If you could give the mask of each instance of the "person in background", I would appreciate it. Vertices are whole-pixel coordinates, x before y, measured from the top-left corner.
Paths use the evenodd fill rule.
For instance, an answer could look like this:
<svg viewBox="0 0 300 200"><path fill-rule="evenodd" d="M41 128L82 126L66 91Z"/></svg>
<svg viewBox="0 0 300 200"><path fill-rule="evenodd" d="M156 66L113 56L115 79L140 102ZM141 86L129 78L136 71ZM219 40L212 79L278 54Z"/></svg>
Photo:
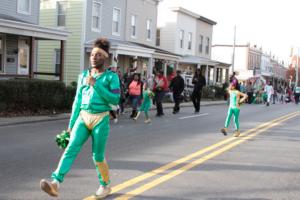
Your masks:
<svg viewBox="0 0 300 200"><path fill-rule="evenodd" d="M251 81L249 81L246 87L246 92L248 96L248 104L251 104L253 97L253 95L254 89Z"/></svg>
<svg viewBox="0 0 300 200"><path fill-rule="evenodd" d="M164 115L162 103L163 98L168 88L168 83L166 78L163 74L163 72L162 70L158 70L157 72L156 70L156 75L154 78L153 90L154 94L154 98L157 110L157 112L156 116L158 116L159 117Z"/></svg>
<svg viewBox="0 0 300 200"><path fill-rule="evenodd" d="M265 89L264 90L267 96L267 99L266 106L269 106L270 104L271 98L274 93L274 90L272 85L270 81L268 81L266 87L265 85Z"/></svg>
<svg viewBox="0 0 300 200"><path fill-rule="evenodd" d="M192 94L192 100L195 110L195 114L199 113L200 111L200 105L202 93L202 88L206 85L206 81L204 76L201 74L201 70L200 68L196 68L198 69L196 70L192 80L192 84L194 84L194 86Z"/></svg>
<svg viewBox="0 0 300 200"><path fill-rule="evenodd" d="M119 104L120 94L119 78L116 73L105 69L104 63L109 60L109 52L110 44L107 39L99 38L94 43L94 45L90 55L91 68L86 70L80 75L78 79L76 95L73 104L68 130L70 134L70 141L62 156L56 169L51 176L52 182L44 179L40 180L40 186L42 190L51 196L57 197L59 186L64 180L65 175L68 173L71 167L82 147L90 136L92 139L92 148L93 158L99 180L100 187L94 195L98 198L104 198L111 193L111 189L109 186L110 182L108 165L105 159L105 150L110 128L109 123L109 112L111 108L110 104L115 105Z"/></svg>
<svg viewBox="0 0 300 200"><path fill-rule="evenodd" d="M135 117L137 113L137 109L140 101L142 99L143 91L143 83L139 74L137 73L136 72L133 76L133 80L129 85L129 97L131 102L132 108L132 112L130 116L130 118L134 118Z"/></svg>
<svg viewBox="0 0 300 200"><path fill-rule="evenodd" d="M182 97L181 99L181 95L184 89L184 81L182 77L181 76L181 71L179 70L176 71L176 76L172 79L170 84L169 87L173 93L173 97L175 105L174 106L173 110L173 114L175 114L179 112L180 110L180 104Z"/></svg>
<svg viewBox="0 0 300 200"><path fill-rule="evenodd" d="M299 102L300 91L300 87L296 85L294 88L294 93L295 103L298 104Z"/></svg>
<svg viewBox="0 0 300 200"><path fill-rule="evenodd" d="M149 111L151 107L151 98L153 98L154 94L150 89L149 87L145 87L144 91L143 92L143 101L136 116L134 118L135 122L137 120L139 116L142 111L145 113L145 118L146 118L144 122L146 123L150 123L151 121L149 115ZM146 84L145 84L146 86L148 85Z"/></svg>
<svg viewBox="0 0 300 200"><path fill-rule="evenodd" d="M236 90L240 91L240 85L238 79L236 77L237 73L235 72L233 72L229 79L230 83L234 83L236 86Z"/></svg>

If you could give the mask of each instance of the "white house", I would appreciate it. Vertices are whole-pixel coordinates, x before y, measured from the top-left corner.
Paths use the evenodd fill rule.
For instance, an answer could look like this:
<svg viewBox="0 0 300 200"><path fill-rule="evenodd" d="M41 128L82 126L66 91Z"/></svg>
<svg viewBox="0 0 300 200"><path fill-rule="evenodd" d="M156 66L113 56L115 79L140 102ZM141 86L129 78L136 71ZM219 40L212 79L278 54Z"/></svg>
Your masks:
<svg viewBox="0 0 300 200"><path fill-rule="evenodd" d="M196 68L201 68L203 74L205 75L208 84L223 83L228 79L228 72L229 64L219 62L211 59L211 50L213 27L216 23L216 22L181 7L170 7L170 6L179 4L172 4L172 1L166 0L159 4L158 9L158 23L157 37L158 39L157 43L158 47L182 56L177 67L183 71L183 72L192 74Z"/></svg>

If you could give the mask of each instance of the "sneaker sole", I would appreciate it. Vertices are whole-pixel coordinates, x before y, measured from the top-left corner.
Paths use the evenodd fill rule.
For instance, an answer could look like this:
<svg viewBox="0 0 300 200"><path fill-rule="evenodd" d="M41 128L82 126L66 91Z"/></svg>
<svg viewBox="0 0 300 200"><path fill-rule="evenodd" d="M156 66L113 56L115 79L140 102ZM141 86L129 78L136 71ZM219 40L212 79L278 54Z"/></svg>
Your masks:
<svg viewBox="0 0 300 200"><path fill-rule="evenodd" d="M106 198L109 194L110 196L111 190L111 188L109 188L108 192L104 194L100 195L95 195L93 196L95 200L100 200Z"/></svg>
<svg viewBox="0 0 300 200"><path fill-rule="evenodd" d="M40 188L45 192L51 196L56 197L58 196L58 194L54 192L48 182L44 180L41 180L40 184Z"/></svg>
<svg viewBox="0 0 300 200"><path fill-rule="evenodd" d="M227 133L224 129L221 129L221 134L222 132L224 136L225 135L226 137Z"/></svg>

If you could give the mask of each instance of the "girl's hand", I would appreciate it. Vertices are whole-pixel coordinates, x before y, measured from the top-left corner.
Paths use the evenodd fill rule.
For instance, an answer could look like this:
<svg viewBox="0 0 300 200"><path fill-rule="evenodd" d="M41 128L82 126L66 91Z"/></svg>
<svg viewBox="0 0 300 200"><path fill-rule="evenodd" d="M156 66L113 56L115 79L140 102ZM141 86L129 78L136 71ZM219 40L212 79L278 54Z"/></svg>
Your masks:
<svg viewBox="0 0 300 200"><path fill-rule="evenodd" d="M68 128L67 131L69 134L70 136L71 134L72 129L70 128Z"/></svg>
<svg viewBox="0 0 300 200"><path fill-rule="evenodd" d="M96 81L96 79L94 77L90 76L89 75L86 79L86 83L89 85L94 86L94 85Z"/></svg>

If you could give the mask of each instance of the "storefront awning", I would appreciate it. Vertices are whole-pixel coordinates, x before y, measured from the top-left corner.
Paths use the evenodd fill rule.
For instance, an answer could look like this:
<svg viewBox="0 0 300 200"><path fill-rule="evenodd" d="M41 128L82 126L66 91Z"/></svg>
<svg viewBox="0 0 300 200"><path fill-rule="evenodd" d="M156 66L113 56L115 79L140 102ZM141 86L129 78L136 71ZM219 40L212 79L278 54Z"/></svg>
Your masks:
<svg viewBox="0 0 300 200"><path fill-rule="evenodd" d="M18 35L34 37L38 40L40 39L49 40L57 40L66 41L68 37L68 36L72 33L67 31L58 29L45 27L33 24L12 20L4 19L0 18L0 33L4 33Z"/></svg>

